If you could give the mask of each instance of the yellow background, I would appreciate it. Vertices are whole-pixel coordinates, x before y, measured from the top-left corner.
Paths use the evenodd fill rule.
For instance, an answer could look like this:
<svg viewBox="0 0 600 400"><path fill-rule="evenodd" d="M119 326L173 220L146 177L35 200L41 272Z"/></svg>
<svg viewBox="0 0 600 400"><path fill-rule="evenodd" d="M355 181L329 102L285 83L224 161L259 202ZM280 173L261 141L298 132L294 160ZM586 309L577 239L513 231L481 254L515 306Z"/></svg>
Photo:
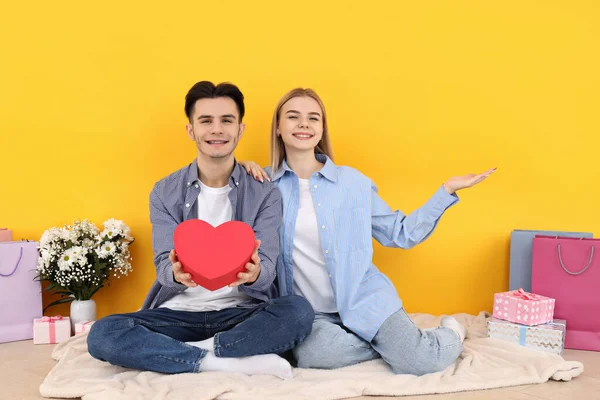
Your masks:
<svg viewBox="0 0 600 400"><path fill-rule="evenodd" d="M304 1L191 1L163 2L10 2L4 5L0 23L1 44L0 87L0 226L13 227L15 237L38 240L43 230L87 217L98 225L110 217L126 221L137 240L132 247L134 273L97 293L98 315L137 310L154 278L147 198L154 182L194 160L195 151L185 132L184 95L197 80L231 81L239 85L247 99L247 131L237 151L238 159L252 159L268 165L268 135L272 110L281 94L298 85L316 89L326 104L337 163L354 166L375 180L388 204L407 213L422 205L448 177L498 167L498 171L478 187L460 192L461 202L444 216L432 238L410 251L375 247L375 263L392 278L409 312L451 313L489 311L494 292L508 289L509 234L513 228L600 231L598 175L600 88L600 7L598 1ZM67 305L48 310L46 314L69 314Z"/></svg>

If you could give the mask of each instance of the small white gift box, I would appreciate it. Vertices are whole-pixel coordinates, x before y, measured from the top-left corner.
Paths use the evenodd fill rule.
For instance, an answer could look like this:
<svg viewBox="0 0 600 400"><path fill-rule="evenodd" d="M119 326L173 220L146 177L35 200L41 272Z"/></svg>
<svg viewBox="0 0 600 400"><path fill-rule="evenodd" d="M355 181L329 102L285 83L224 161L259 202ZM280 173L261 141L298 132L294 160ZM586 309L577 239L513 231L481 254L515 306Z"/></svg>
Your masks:
<svg viewBox="0 0 600 400"><path fill-rule="evenodd" d="M75 324L75 334L77 334L87 332L90 330L95 321L83 321Z"/></svg>
<svg viewBox="0 0 600 400"><path fill-rule="evenodd" d="M33 332L33 344L54 344L62 342L70 338L71 336L71 325L69 317L55 316L50 317L46 316L40 318L34 319Z"/></svg>

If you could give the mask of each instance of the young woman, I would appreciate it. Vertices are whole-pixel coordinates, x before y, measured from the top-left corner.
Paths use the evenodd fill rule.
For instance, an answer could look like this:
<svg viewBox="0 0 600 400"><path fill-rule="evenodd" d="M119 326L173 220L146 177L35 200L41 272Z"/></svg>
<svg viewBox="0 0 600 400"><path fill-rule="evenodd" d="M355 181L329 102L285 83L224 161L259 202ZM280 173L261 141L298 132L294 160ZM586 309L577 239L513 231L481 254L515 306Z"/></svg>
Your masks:
<svg viewBox="0 0 600 400"><path fill-rule="evenodd" d="M378 195L377 188L369 178L353 168L335 165L333 161L325 108L320 98L313 90L297 88L282 97L274 112L271 136L271 167L264 171L252 161L241 163L257 179L269 178L280 189L283 199L284 224L280 229L280 252L277 264L278 285L281 295L300 294L310 302L316 313L312 333L293 351L300 368L338 368L381 357L395 373L420 375L440 371L454 363L461 353L466 331L453 317L443 317L441 327L429 330L419 330L407 315L391 281L372 264L372 236L384 246L408 249L422 242L430 236L444 212L458 201L455 191L471 187L487 178L495 169L481 173L452 178L442 185L422 207L407 215L391 209Z"/></svg>

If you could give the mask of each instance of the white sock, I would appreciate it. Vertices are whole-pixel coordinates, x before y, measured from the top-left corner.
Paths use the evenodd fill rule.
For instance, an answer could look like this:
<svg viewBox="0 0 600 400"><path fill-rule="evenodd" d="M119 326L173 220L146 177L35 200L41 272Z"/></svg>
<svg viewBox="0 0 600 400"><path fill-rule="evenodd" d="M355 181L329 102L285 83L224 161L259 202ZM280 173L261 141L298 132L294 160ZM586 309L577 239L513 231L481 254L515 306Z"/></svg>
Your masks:
<svg viewBox="0 0 600 400"><path fill-rule="evenodd" d="M200 365L199 371L216 371L239 372L249 375L273 375L283 379L293 379L292 368L288 361L281 357L275 354L270 354L250 356L246 357L230 358L217 357L212 352L208 352L204 357Z"/></svg>
<svg viewBox="0 0 600 400"><path fill-rule="evenodd" d="M211 353L214 353L214 336L210 338L202 341L192 342L187 342L185 343L202 349L207 350Z"/></svg>
<svg viewBox="0 0 600 400"><path fill-rule="evenodd" d="M464 342L466 335L466 328L461 324L453 317L449 316L446 316L442 318L441 322L441 326L451 329L457 333L460 338L462 344L463 341Z"/></svg>

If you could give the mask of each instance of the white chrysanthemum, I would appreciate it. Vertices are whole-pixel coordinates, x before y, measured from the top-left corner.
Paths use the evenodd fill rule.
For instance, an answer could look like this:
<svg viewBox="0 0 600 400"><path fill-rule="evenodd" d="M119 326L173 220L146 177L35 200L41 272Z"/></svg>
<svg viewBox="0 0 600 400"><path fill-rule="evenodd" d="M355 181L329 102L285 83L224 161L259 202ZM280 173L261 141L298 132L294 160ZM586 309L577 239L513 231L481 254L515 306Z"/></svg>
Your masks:
<svg viewBox="0 0 600 400"><path fill-rule="evenodd" d="M46 249L41 249L40 252L39 260L38 264L44 267L44 268L48 267L55 256L50 250Z"/></svg>
<svg viewBox="0 0 600 400"><path fill-rule="evenodd" d="M44 248L49 246L51 241L52 241L52 231L57 228L51 228L49 229L44 231L40 239L40 247Z"/></svg>
<svg viewBox="0 0 600 400"><path fill-rule="evenodd" d="M58 266L61 271L70 270L76 265L84 265L88 262L86 257L88 250L79 246L73 246L65 251L58 260Z"/></svg>
<svg viewBox="0 0 600 400"><path fill-rule="evenodd" d="M90 249L94 248L96 246L96 242L94 240L86 238L82 242L83 247Z"/></svg>
<svg viewBox="0 0 600 400"><path fill-rule="evenodd" d="M42 236L40 240L40 247L48 247L57 242L58 241L62 240L66 241L70 239L70 231L64 228L57 228L53 227L45 231Z"/></svg>
<svg viewBox="0 0 600 400"><path fill-rule="evenodd" d="M110 242L104 242L96 249L95 250L99 257L99 258L104 259L109 257L115 254L117 248L116 247L114 243Z"/></svg>
<svg viewBox="0 0 600 400"><path fill-rule="evenodd" d="M78 244L81 238L81 235L79 231L75 230L71 230L69 233L69 240L74 244Z"/></svg>
<svg viewBox="0 0 600 400"><path fill-rule="evenodd" d="M65 253L58 260L58 264L57 262L60 271L67 271L71 270L74 261L73 260L69 255Z"/></svg>
<svg viewBox="0 0 600 400"><path fill-rule="evenodd" d="M71 232L69 229L65 228L57 228L57 238L67 241L71 238Z"/></svg>
<svg viewBox="0 0 600 400"><path fill-rule="evenodd" d="M98 235L99 229L93 224L86 220L81 221L75 221L71 227L71 231L70 240L75 244L80 245L84 245L86 248L91 246L85 246L83 242L85 240L89 237L94 237Z"/></svg>
<svg viewBox="0 0 600 400"><path fill-rule="evenodd" d="M100 236L103 238L108 237L110 240L116 236L120 235L127 239L131 239L130 228L120 220L116 220L112 218L103 223L104 229Z"/></svg>
<svg viewBox="0 0 600 400"><path fill-rule="evenodd" d="M90 222L86 219L87 220L79 221L76 224L75 223L73 229L85 234L93 235L97 235L99 231L99 230L94 224Z"/></svg>
<svg viewBox="0 0 600 400"><path fill-rule="evenodd" d="M123 227L122 232L123 237L127 240L129 241L133 240L133 237L131 236L131 232L130 228L126 225L124 223Z"/></svg>
<svg viewBox="0 0 600 400"><path fill-rule="evenodd" d="M115 237L121 233L117 226L113 225L107 225L106 223L104 224L105 228L100 235L102 239L111 239Z"/></svg>

